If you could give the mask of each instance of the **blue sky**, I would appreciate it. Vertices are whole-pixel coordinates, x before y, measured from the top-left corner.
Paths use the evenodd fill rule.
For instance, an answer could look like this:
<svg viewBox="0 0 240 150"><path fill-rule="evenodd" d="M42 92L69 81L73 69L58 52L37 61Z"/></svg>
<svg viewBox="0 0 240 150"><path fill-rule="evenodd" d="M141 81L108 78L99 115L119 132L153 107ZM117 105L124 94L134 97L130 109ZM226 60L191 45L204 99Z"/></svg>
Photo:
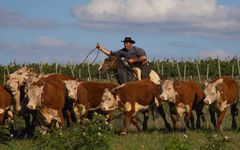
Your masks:
<svg viewBox="0 0 240 150"><path fill-rule="evenodd" d="M181 58L188 59L189 57L194 58L218 57L223 58L227 57L240 56L240 1L236 0L136 0L83 0L79 1L75 0L44 0L38 1L28 0L14 1L0 0L0 64L7 64L14 60L18 63L41 62L54 62L65 63L71 61L82 62L88 52L94 48L97 42L101 44L106 48L110 50L119 50L124 45L120 42L126 36L131 36L136 42L136 46L145 49L150 60L154 59L172 58L179 59ZM97 53L93 53L87 61L91 62ZM103 60L106 56L100 53L98 61Z"/></svg>

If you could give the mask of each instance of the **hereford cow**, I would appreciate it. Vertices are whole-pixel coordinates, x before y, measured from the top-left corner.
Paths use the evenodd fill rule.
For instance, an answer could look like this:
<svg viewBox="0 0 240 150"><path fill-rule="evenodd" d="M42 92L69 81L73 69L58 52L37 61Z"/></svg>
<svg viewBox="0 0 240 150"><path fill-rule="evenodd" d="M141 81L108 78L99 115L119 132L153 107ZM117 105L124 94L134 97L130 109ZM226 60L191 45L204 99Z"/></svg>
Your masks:
<svg viewBox="0 0 240 150"><path fill-rule="evenodd" d="M65 98L67 94L67 92L64 87L62 82L60 82L52 80L46 80L40 79L29 86L27 95L29 100L27 106L29 109L33 110L37 110L38 113L40 113L43 119L45 124L48 125L54 120L60 123L61 127L64 127L64 118L62 113L65 103Z"/></svg>
<svg viewBox="0 0 240 150"><path fill-rule="evenodd" d="M110 120L112 116L112 113L107 111L104 111L100 109L100 105L102 101L102 97L103 93L106 88L110 89L110 90L116 87L117 87L117 85L112 83L106 83L87 81L86 82L75 80L67 80L69 81L64 81L68 90L68 94L71 99L73 99L75 104L80 112L79 113L82 119L88 116L89 119L92 119L93 115L94 110L95 111L106 116L107 117L107 121L111 121Z"/></svg>
<svg viewBox="0 0 240 150"><path fill-rule="evenodd" d="M25 67L22 67L14 72L8 76L8 79L6 84L9 89L9 91L10 89L14 98L14 104L15 104L14 109L17 113L18 112L21 110L21 101L25 96L24 89L25 91L25 85L26 81L30 78L37 78L37 74L33 71L33 69Z"/></svg>
<svg viewBox="0 0 240 150"><path fill-rule="evenodd" d="M11 100L11 96L8 92L1 83L0 86L0 125L3 125L4 124L6 119L10 120L14 119L13 118L12 110L10 110Z"/></svg>
<svg viewBox="0 0 240 150"><path fill-rule="evenodd" d="M192 110L196 109L197 119L197 128L200 128L200 121L201 115L205 121L205 118L202 112L202 111L204 104L203 99L204 101L205 96L199 85L194 81L188 80L190 81L186 81L176 80L177 81L169 80L165 80L162 85L162 95L161 93L160 97L162 100L170 102L173 105L170 105L170 110L171 118L173 122L174 129L178 128L178 117L184 117L187 129L189 128L189 119L191 120L191 124L194 129L194 118L192 112Z"/></svg>
<svg viewBox="0 0 240 150"><path fill-rule="evenodd" d="M233 79L229 77L225 76L224 77L220 77L216 78L210 82L205 82L205 88L204 92L206 96L204 100L204 102L208 105L210 105L209 109L210 113L211 121L215 127L216 131L219 131L221 125L226 112L228 107L231 106L232 124L232 128L235 129L237 128L237 124L235 118L238 114L237 104L239 96L238 83ZM216 124L215 116L216 111L218 115L218 119Z"/></svg>
<svg viewBox="0 0 240 150"><path fill-rule="evenodd" d="M113 110L118 107L122 109L124 112L125 117L124 118L124 127L122 130L121 134L124 135L126 134L129 127L130 123L132 123L136 126L139 131L143 131L142 130L138 124L138 120L136 115L138 111L143 111L143 114L152 104L153 106L155 102L158 107L160 103L160 101L157 87L152 81L148 80L139 80L137 81L133 81L125 83L115 88L110 91L109 89L106 89L102 97L103 102L102 103L101 108L104 110L109 111Z"/></svg>

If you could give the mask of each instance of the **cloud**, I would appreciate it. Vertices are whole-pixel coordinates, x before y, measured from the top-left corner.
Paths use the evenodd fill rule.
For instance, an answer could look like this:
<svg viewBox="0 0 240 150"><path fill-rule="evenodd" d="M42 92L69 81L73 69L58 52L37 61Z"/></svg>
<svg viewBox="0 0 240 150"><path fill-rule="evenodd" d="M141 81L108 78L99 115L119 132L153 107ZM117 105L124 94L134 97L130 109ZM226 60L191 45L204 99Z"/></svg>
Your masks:
<svg viewBox="0 0 240 150"><path fill-rule="evenodd" d="M152 31L179 32L193 35L216 36L240 38L240 11L236 8L218 4L216 0L202 0L198 1L194 0L117 0L93 0L88 4L76 6L72 11L72 15L79 20L76 26L87 28L98 29L120 29L124 30L127 29L131 30Z"/></svg>
<svg viewBox="0 0 240 150"><path fill-rule="evenodd" d="M39 37L36 41L36 45L39 47L52 48L63 48L68 46L68 43L67 43L63 41L51 38L44 36Z"/></svg>
<svg viewBox="0 0 240 150"><path fill-rule="evenodd" d="M213 49L215 50L210 50L206 51L208 50L204 51L200 51L198 55L200 58L217 58L224 59L228 57L232 58L232 57L236 56L232 53L230 53L224 50L220 49Z"/></svg>
<svg viewBox="0 0 240 150"><path fill-rule="evenodd" d="M11 61L16 60L17 63L42 62L47 62L51 63L53 62L66 63L70 61L74 61L78 63L80 63L84 60L86 56L90 51L88 46L81 45L53 38L45 36L40 36L40 37L30 42L23 42L19 43L9 42L0 42L0 53L5 55L0 55L0 64L7 64ZM96 55L96 51L91 54L87 60L87 61L92 62L93 60ZM103 59L103 55L101 53L98 57L97 61L101 60Z"/></svg>
<svg viewBox="0 0 240 150"><path fill-rule="evenodd" d="M30 19L25 16L22 14L21 13L9 10L5 9L7 8L0 7L0 27L12 27L29 28L55 28L61 25L55 21L51 20L41 19Z"/></svg>

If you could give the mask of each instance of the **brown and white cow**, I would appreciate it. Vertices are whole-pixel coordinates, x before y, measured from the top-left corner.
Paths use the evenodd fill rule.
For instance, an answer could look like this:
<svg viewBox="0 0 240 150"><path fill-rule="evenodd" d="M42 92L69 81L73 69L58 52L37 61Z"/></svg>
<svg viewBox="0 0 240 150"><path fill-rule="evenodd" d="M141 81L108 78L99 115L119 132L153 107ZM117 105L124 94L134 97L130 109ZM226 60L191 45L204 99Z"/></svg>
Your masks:
<svg viewBox="0 0 240 150"><path fill-rule="evenodd" d="M28 96L28 102L27 107L32 110L37 110L38 113L39 111L46 125L52 124L51 123L51 121L56 121L60 123L61 127L64 127L64 118L62 113L65 103L65 98L67 94L67 92L63 85L62 86L63 83L58 81L50 80L45 80L41 79L35 82L34 82L29 86L27 94Z"/></svg>
<svg viewBox="0 0 240 150"><path fill-rule="evenodd" d="M0 125L3 125L4 124L6 119L10 120L14 119L13 118L12 110L10 110L11 100L11 96L8 92L1 83L0 86Z"/></svg>
<svg viewBox="0 0 240 150"><path fill-rule="evenodd" d="M192 112L195 108L197 115L197 128L200 128L200 121L201 115L205 121L205 118L202 112L202 111L204 104L203 99L204 101L205 96L199 85L194 81L190 80L189 81L175 80L177 81L169 80L165 80L162 85L162 95L161 93L160 97L162 100L170 102L173 105L170 105L170 110L171 118L173 122L174 129L178 128L179 118L177 117L183 117L184 115L185 124L186 122L186 127L189 128L189 119L191 120L191 124L194 129L194 118Z"/></svg>
<svg viewBox="0 0 240 150"><path fill-rule="evenodd" d="M160 102L157 86L152 81L148 80L139 80L137 81L133 81L125 83L111 90L107 89L105 91L102 98L103 101L101 107L104 110L109 111L113 110L117 108L121 108L124 112L125 117L124 118L124 127L122 130L121 134L126 134L128 129L130 125L130 123L132 123L136 126L139 131L143 131L142 130L138 124L138 120L136 117L137 112L141 111L145 111L155 103L159 106Z"/></svg>
<svg viewBox="0 0 240 150"><path fill-rule="evenodd" d="M239 96L238 85L236 81L229 77L225 76L223 77L219 77L214 79L210 82L206 81L205 84L205 88L204 92L206 96L204 100L204 102L208 105L210 105L209 109L212 123L216 129L218 132L220 128L225 115L227 110L227 108L231 106L232 124L232 128L235 129L237 128L237 124L235 118L236 117L238 113L237 104ZM218 119L216 124L215 116L216 111L218 115Z"/></svg>
<svg viewBox="0 0 240 150"><path fill-rule="evenodd" d="M70 98L74 100L75 106L77 106L79 113L78 113L83 120L87 115L89 119L92 119L93 115L93 114L95 111L106 116L107 121L111 121L110 120L112 116L112 113L108 111L104 111L100 109L100 105L102 101L102 97L105 89L107 88L111 90L112 89L118 86L116 85L118 84L101 82L86 81L72 80L67 80L69 81L64 81L68 90L68 94Z"/></svg>
<svg viewBox="0 0 240 150"><path fill-rule="evenodd" d="M15 102L13 103L15 104L14 109L17 113L18 112L21 110L21 100L25 95L24 90L26 82L30 78L37 78L37 74L34 72L32 68L22 67L14 72L8 76L8 79L6 84L9 89L10 90L11 90Z"/></svg>

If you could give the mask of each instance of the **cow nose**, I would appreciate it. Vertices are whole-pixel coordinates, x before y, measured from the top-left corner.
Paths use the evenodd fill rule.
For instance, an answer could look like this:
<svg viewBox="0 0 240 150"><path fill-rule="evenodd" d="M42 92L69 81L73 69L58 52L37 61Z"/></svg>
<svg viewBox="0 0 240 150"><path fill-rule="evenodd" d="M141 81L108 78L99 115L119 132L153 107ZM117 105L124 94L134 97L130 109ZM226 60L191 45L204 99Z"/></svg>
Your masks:
<svg viewBox="0 0 240 150"><path fill-rule="evenodd" d="M27 107L32 110L34 109L34 106L29 104L28 103Z"/></svg>
<svg viewBox="0 0 240 150"><path fill-rule="evenodd" d="M164 100L164 97L162 96L159 97L161 98L159 99Z"/></svg>
<svg viewBox="0 0 240 150"><path fill-rule="evenodd" d="M205 104L209 104L210 103L209 100L205 99L204 102Z"/></svg>
<svg viewBox="0 0 240 150"><path fill-rule="evenodd" d="M106 108L105 107L101 107L102 110L105 111L106 111Z"/></svg>

